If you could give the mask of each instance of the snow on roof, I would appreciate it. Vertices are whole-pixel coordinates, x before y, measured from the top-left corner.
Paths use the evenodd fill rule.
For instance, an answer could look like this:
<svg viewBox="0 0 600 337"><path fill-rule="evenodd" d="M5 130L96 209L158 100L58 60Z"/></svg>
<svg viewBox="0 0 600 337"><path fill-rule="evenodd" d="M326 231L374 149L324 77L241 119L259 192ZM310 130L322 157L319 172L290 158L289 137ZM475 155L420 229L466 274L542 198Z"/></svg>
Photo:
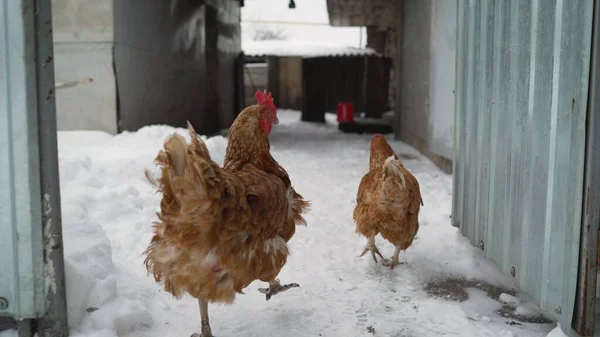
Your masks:
<svg viewBox="0 0 600 337"><path fill-rule="evenodd" d="M330 43L318 42L292 41L280 40L267 40L265 41L250 41L242 42L242 48L245 55L254 57L265 56L293 56L306 57L329 56L351 56L374 55L378 55L376 51L370 48L359 48L334 44Z"/></svg>

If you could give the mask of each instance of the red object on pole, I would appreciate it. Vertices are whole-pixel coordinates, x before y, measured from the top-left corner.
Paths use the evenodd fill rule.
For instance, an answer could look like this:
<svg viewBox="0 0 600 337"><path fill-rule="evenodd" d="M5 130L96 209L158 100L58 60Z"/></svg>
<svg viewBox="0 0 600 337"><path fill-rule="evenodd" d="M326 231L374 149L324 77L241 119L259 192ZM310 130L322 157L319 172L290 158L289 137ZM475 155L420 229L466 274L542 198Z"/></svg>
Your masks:
<svg viewBox="0 0 600 337"><path fill-rule="evenodd" d="M341 122L350 123L354 122L354 107L352 103L344 102L338 102L336 110L337 118L338 122Z"/></svg>

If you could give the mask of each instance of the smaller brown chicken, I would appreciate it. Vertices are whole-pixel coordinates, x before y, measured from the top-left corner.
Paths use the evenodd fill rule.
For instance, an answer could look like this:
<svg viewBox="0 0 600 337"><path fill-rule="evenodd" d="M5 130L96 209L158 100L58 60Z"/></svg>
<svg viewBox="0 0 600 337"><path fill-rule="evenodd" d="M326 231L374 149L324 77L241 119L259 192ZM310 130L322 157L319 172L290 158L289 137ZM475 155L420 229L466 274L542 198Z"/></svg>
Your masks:
<svg viewBox="0 0 600 337"><path fill-rule="evenodd" d="M364 256L369 250L375 262L377 262L376 254L380 256L383 264L393 269L399 263L399 253L411 246L413 240L419 228L418 214L423 201L421 197L419 184L416 178L405 168L382 134L375 134L372 138L370 149L370 157L369 172L364 175L360 183L357 195L357 204L354 210L353 218L356 223L356 232L368 238L367 245L360 256ZM375 238L376 234L381 234L383 238L395 245L396 249L390 260L385 259L375 245Z"/></svg>

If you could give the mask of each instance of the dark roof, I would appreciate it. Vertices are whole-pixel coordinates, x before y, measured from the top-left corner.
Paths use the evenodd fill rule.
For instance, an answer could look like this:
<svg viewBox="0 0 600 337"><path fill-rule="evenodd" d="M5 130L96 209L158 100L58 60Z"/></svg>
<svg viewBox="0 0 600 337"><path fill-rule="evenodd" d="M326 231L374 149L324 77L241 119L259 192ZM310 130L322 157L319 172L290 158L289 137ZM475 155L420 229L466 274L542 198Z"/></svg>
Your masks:
<svg viewBox="0 0 600 337"><path fill-rule="evenodd" d="M330 26L391 26L395 12L394 8L397 0L327 0L327 4Z"/></svg>

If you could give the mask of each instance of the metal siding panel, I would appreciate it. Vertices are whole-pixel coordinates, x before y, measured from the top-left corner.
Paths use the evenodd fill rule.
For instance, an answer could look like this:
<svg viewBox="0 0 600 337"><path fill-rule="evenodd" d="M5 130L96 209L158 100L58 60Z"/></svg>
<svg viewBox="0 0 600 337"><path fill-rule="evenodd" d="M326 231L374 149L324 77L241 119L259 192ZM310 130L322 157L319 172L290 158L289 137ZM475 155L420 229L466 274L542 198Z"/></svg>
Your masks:
<svg viewBox="0 0 600 337"><path fill-rule="evenodd" d="M504 199L506 187L506 167L507 157L506 153L507 133L507 97L506 93L510 70L508 43L509 14L510 8L508 2L496 2L494 37L493 43L497 47L494 51L493 63L494 67L493 72L494 76L493 87L487 89L492 91L492 133L491 147L490 190L488 214L489 226L487 233L487 244L486 254L490 257L505 271L503 267L504 257L504 250L503 246L505 233L504 227L500 225L504 220Z"/></svg>
<svg viewBox="0 0 600 337"><path fill-rule="evenodd" d="M464 158L462 148L464 144L463 130L464 128L464 100L465 90L456 90L455 93L456 98L455 103L454 128L454 133L453 180L453 196L463 195L464 191ZM465 16L466 7L463 3L467 0L458 0L457 7L457 46L465 46L466 36L466 14ZM455 87L461 86L465 79L466 63L465 53L463 48L457 48L456 63L456 80ZM459 198L453 197L452 221L454 226L462 229L462 203Z"/></svg>
<svg viewBox="0 0 600 337"><path fill-rule="evenodd" d="M479 225L479 230L475 239L481 249L484 249L486 237L489 189L489 169L490 155L489 151L490 141L491 114L488 110L490 105L491 95L486 89L492 85L492 74L489 70L492 61L494 45L487 41L492 41L494 29L493 22L494 2L482 2L482 8L480 17L481 45L486 46L480 53L481 65L479 72L480 79L479 100L480 112L478 120L477 141L478 164L477 171L477 179L478 183L476 187L477 191L476 199L479 205L475 210L475 220Z"/></svg>
<svg viewBox="0 0 600 337"><path fill-rule="evenodd" d="M475 168L476 170L476 145L477 141L476 137L477 113L476 99L477 95L478 87L476 83L478 76L469 76L467 79L466 107L465 138L466 143L465 150L466 165L465 168L465 193L466 201L464 205L463 215L465 223L474 224L474 212L476 205L475 195L476 179ZM467 70L469 74L473 74L476 70L478 66L477 52L479 43L479 37L478 33L479 21L476 14L477 8L480 3L469 0L468 23L468 62ZM468 226L468 237L476 237L477 226Z"/></svg>
<svg viewBox="0 0 600 337"><path fill-rule="evenodd" d="M515 265L515 275L521 259L521 234L520 225L522 221L524 209L520 206L523 202L523 198L528 192L520 188L524 181L524 168L527 162L528 154L524 145L524 134L527 123L527 110L523 108L528 106L529 94L529 84L530 60L529 56L531 52L530 34L520 34L520 32L531 32L531 3L526 1L514 1L511 7L511 36L515 40L511 45L511 64L512 77L515 88L510 103L511 121L509 135L511 139L511 158L509 172L509 184L506 218L509 223L510 234L506 238L508 242L504 245L508 248L508 257L511 267Z"/></svg>
<svg viewBox="0 0 600 337"><path fill-rule="evenodd" d="M483 241L485 254L505 272L514 270L518 286L532 295L545 312L567 326L571 324L577 279L585 139L585 125L593 1L502 1L480 2L462 0L458 5L457 62L454 171L455 178L453 212L454 222L475 246Z"/></svg>
<svg viewBox="0 0 600 337"><path fill-rule="evenodd" d="M0 273L0 297L4 297L8 302L8 307L4 310L0 310L0 316L11 315L21 318L35 318L44 313L44 274L42 228L40 189L40 170L38 159L37 113L35 84L36 78L35 66L34 29L34 6L31 0L7 1L0 7L0 48L1 52L0 91L0 158L0 205L0 257L0 269L7 272Z"/></svg>
<svg viewBox="0 0 600 337"><path fill-rule="evenodd" d="M529 89L534 91L534 95L530 98L532 103L529 105L532 124L531 126L532 142L530 164L532 175L530 180L526 187L532 191L528 210L525 214L524 221L528 223L531 228L530 233L537 234L530 236L528 241L523 243L535 248L535 250L531 249L526 262L521 269L527 269L526 283L520 284L541 284L542 278L542 254L537 253L544 244L544 232L547 178L548 174L548 166L550 115L552 92L552 72L547 69L551 69L554 57L552 49L554 38L554 20L556 4L552 3L548 4L544 3L544 6L539 6L538 25L532 33L536 35L537 47L537 54L532 56L536 59L534 87Z"/></svg>
<svg viewBox="0 0 600 337"><path fill-rule="evenodd" d="M537 26L539 22L540 0L533 0L531 6L531 20L528 31L530 32L529 37L531 58L529 58L528 75L528 87L527 89L528 99L521 104L527 104L527 109L523 116L524 120L522 126L523 137L522 142L523 177L522 184L526 184L533 181L532 170L531 160L532 154L532 138L535 95L536 81L540 69L537 65L537 60L540 55L538 51ZM517 247L522 260L516 276L521 284L526 283L530 268L528 268L530 255L529 250L531 246L530 242L531 236L531 212L526 212L522 211L519 221L521 225L520 236L520 247ZM523 210L527 210L531 208L532 198L538 197L532 191L531 184L524 189L520 204Z"/></svg>

